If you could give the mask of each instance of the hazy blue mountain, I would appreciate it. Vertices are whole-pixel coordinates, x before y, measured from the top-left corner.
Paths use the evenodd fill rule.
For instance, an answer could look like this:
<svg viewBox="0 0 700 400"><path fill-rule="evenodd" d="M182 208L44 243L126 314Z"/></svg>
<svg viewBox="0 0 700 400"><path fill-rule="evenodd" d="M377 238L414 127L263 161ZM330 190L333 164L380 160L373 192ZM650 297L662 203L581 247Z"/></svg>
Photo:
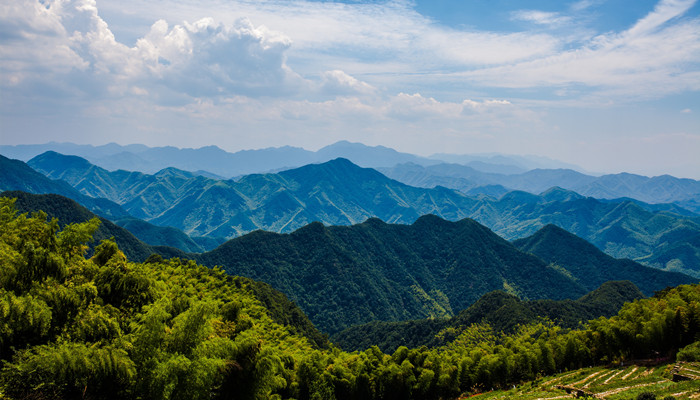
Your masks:
<svg viewBox="0 0 700 400"><path fill-rule="evenodd" d="M482 161L472 161L465 164L463 164L467 166L479 171L489 173L505 174L505 175L525 173L527 169L513 165L497 164L489 163Z"/></svg>
<svg viewBox="0 0 700 400"><path fill-rule="evenodd" d="M534 169L523 173L515 174L486 173L460 164L442 164L426 166L406 162L389 168L379 168L381 172L391 178L410 185L428 188L442 186L469 193L484 185L499 185L512 190L521 190L533 193L540 193L554 186L574 191L582 195L603 199L629 198L648 203L672 203L696 213L700 212L700 181L677 178L668 175L649 177L625 173L608 175L597 177L588 175L569 169Z"/></svg>
<svg viewBox="0 0 700 400"><path fill-rule="evenodd" d="M346 141L340 141L320 149L315 153L314 162L324 162L338 158L345 158L360 166L373 168L382 167L386 167L408 162L426 165L440 163L437 161L407 153L402 153L390 148L382 146L369 146L359 143L353 143Z"/></svg>
<svg viewBox="0 0 700 400"><path fill-rule="evenodd" d="M54 151L63 154L84 156L101 158L110 156L121 153L129 153L136 154L146 150L150 147L140 144L133 144L124 146L113 143L98 146L88 145L80 145L72 143L62 142L50 142L45 144L15 145L0 145L0 154L10 158L26 161L34 157L47 151Z"/></svg>
<svg viewBox="0 0 700 400"><path fill-rule="evenodd" d="M371 217L377 217L390 222L411 223L421 215L432 213L453 220L466 217L470 206L476 200L452 190L415 188L389 179L375 170L359 167L344 159L338 159L322 164L313 164L275 174L249 174L236 181L219 181L170 168L153 175L123 171L108 171L72 156L65 156L52 152L47 152L29 161L31 166L53 178L66 180L83 193L92 196L105 196L119 203L134 216L162 226L173 226L192 236L233 237L257 229L263 229L279 232L290 232L313 221L319 221L332 225L347 225L361 222Z"/></svg>
<svg viewBox="0 0 700 400"><path fill-rule="evenodd" d="M376 168L389 177L410 185L429 188L443 186L469 193L480 186L500 185L509 189L539 193L555 186L575 191L583 195L607 199L626 197L649 203L674 203L695 212L700 212L700 180L681 179L666 175L651 178L627 173L598 176L582 174L579 167L542 157L490 155L460 155L438 154L427 158L401 152L382 146L367 146L363 144L340 141L315 152L288 146L229 153L215 146L208 146L196 149L168 147L149 147L141 145L121 146L113 143L101 146L76 145L69 143L52 143L37 145L0 146L0 153L25 161L49 150L82 157L91 163L110 171L122 169L153 174L165 168L172 167L214 179L237 177L247 174L283 170L314 163L322 163L337 158L345 158L360 166Z"/></svg>
<svg viewBox="0 0 700 400"><path fill-rule="evenodd" d="M87 207L93 212L101 216L108 218L122 218L130 215L120 206L114 202L103 198L96 198L96 196L87 196L82 194L66 182L58 180L53 180L36 171L23 162L18 160L12 160L0 155L0 191L21 191L40 194L49 193L59 194L72 199Z"/></svg>
<svg viewBox="0 0 700 400"><path fill-rule="evenodd" d="M368 146L358 143L341 141L314 152L290 146L252 150L244 150L233 153L227 152L215 146L208 146L196 149L186 148L182 149L169 146L152 148L141 145L120 146L113 143L102 146L75 145L70 143L50 143L43 145L0 146L0 152L10 157L26 161L48 151L54 151L61 154L78 156L101 168L111 171L122 170L137 171L152 174L169 167L187 171L193 171L198 175L215 178L222 177L234 177L248 174L287 169L314 163L321 163L340 157L350 159L356 164L368 167L391 166L397 163L414 162L433 165L436 161L406 153L401 153L383 146Z"/></svg>
<svg viewBox="0 0 700 400"><path fill-rule="evenodd" d="M438 164L441 160L404 153L382 146L369 146L359 143L341 141L322 148L315 152L289 146L252 150L244 150L233 153L227 152L215 146L208 146L196 149L168 147L149 147L142 145L121 146L114 143L100 146L79 145L53 142L40 145L0 146L0 153L9 157L27 161L34 157L47 151L54 151L62 154L81 156L96 165L111 171L122 169L152 174L170 166L210 177L234 177L248 174L275 171L297 167L312 163L321 163L337 158L346 158L361 166L368 167L390 167L400 163L415 163L423 165ZM521 173L531 169L522 166L565 165L559 164L533 162L521 157L499 156L490 157L474 156L465 156L465 163L479 171L508 174Z"/></svg>
<svg viewBox="0 0 700 400"><path fill-rule="evenodd" d="M352 325L376 320L399 320L429 317L445 317L467 307L486 292L499 289L515 293L524 298L578 298L586 292L581 286L556 268L552 268L536 257L524 253L483 226L470 219L450 222L433 215L426 215L410 225L387 224L376 218L357 225L326 227L316 221L287 235L258 231L231 240L214 250L194 257L205 265L221 265L229 274L242 275L266 282L286 294L302 308L320 330L333 333Z"/></svg>
<svg viewBox="0 0 700 400"><path fill-rule="evenodd" d="M428 158L449 163L468 165L478 170L482 169L477 167L482 163L489 165L499 165L517 168L522 172L534 169L558 169L563 168L577 170L581 170L581 168L573 164L563 162L545 157L537 156L508 155L498 154L472 154L464 155L454 154L438 153L430 156ZM504 173L519 173L514 170L516 172L501 172ZM484 172L498 172L496 171L488 171L484 170Z"/></svg>

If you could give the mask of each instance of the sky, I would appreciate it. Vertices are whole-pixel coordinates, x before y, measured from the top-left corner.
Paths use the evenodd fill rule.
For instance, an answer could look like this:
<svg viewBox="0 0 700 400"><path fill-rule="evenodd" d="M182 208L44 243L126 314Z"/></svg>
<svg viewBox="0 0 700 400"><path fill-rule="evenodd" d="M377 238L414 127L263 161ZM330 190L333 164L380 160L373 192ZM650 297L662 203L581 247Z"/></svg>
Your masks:
<svg viewBox="0 0 700 400"><path fill-rule="evenodd" d="M696 0L370 0L360 1L262 0L16 0L0 2L0 144L32 144L52 141L99 145L111 142L196 148L213 144L229 151L290 145L314 150L343 139L421 155L496 153L545 156L581 166L585 170L603 173L630 172L653 176L664 174L700 179L700 6Z"/></svg>

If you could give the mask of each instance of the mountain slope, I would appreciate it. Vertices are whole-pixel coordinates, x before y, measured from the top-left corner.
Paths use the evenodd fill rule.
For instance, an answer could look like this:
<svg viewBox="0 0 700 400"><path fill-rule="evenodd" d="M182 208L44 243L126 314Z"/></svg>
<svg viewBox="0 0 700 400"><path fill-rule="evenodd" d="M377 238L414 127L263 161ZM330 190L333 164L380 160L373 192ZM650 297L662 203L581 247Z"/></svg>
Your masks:
<svg viewBox="0 0 700 400"><path fill-rule="evenodd" d="M21 191L40 194L47 193L52 193L59 194L77 201L94 212L102 216L109 218L119 218L129 216L127 212L117 204L109 200L87 196L82 194L65 182L49 179L44 175L36 171L23 162L9 159L0 155L0 191Z"/></svg>
<svg viewBox="0 0 700 400"><path fill-rule="evenodd" d="M266 283L243 277L234 277L240 282L238 286L244 285L248 286L259 300L265 305L274 321L282 325L292 327L297 332L305 336L314 344L320 346L326 346L326 338L311 323L304 313L282 293L275 290ZM84 207L69 198L54 194L35 195L19 191L7 191L0 193L0 197L16 199L14 205L16 210L20 213L33 213L39 211L45 212L49 217L58 219L60 227L73 223L80 223L88 221L97 216ZM93 241L88 243L89 247L88 255L92 255L95 247L103 240L112 239L118 245L120 250L131 260L141 262L153 255L157 261L163 259L157 255L187 259L188 255L176 249L165 246L151 246L141 241L125 229L103 218L99 217L101 224L93 235Z"/></svg>
<svg viewBox="0 0 700 400"><path fill-rule="evenodd" d="M608 281L626 279L631 281L643 292L648 296L666 286L674 287L683 284L694 283L696 279L690 279L687 275L671 272L667 272L644 266L628 259L616 259L607 255L591 244L561 228L551 224L542 228L532 236L514 241L514 245L523 251L535 255L547 263L558 265L566 270L579 283L589 291Z"/></svg>
<svg viewBox="0 0 700 400"><path fill-rule="evenodd" d="M47 152L30 160L29 164L51 178L64 179L86 195L105 196L119 203L134 216L162 226L173 226L192 236L209 236L232 237L257 229L264 229L279 232L290 232L316 220L335 225L359 223L371 217L377 217L390 222L411 223L421 215L433 213L449 219L457 220L467 216L469 207L475 201L467 196L451 190L430 190L412 187L389 179L372 169L361 168L344 159L338 159L321 164L314 164L276 174L248 175L237 181L219 181L173 169L164 170L154 175L119 171L111 172L85 162L77 162L74 157Z"/></svg>
<svg viewBox="0 0 700 400"><path fill-rule="evenodd" d="M410 163L406 163L379 169L389 177L410 185L429 188L439 185L462 191L466 193L474 188L485 185L500 185L513 190L521 190L533 193L540 193L554 186L574 191L583 195L603 199L631 198L648 203L673 203L697 213L700 212L698 205L700 198L700 181L663 175L655 177L649 177L626 173L604 175L599 177L588 175L569 169L535 169L517 174L486 173L460 164L441 164L426 166Z"/></svg>
<svg viewBox="0 0 700 400"><path fill-rule="evenodd" d="M154 246L169 246L174 247L186 252L195 253L205 251L202 247L192 239L181 231L171 227L160 227L138 219L132 218L118 219L114 222L119 226L127 230L144 242Z"/></svg>
<svg viewBox="0 0 700 400"><path fill-rule="evenodd" d="M29 213L39 211L45 211L50 218L57 218L62 226L66 224L86 222L97 216L75 201L63 196L55 194L43 194L39 195L18 191L7 191L0 193L0 197L16 198L15 207L20 213ZM95 241L89 244L91 250L103 240L113 238L127 257L135 261L142 261L157 251L153 247L141 241L125 229L104 218L99 217L101 223L93 237Z"/></svg>
<svg viewBox="0 0 700 400"><path fill-rule="evenodd" d="M296 301L320 329L332 333L351 325L374 320L401 320L425 317L444 317L466 307L483 294L493 290L504 289L527 298L555 298L578 297L586 292L579 285L533 256L526 255L484 227L471 220L451 222L429 215L420 218L411 225L391 225L374 218L358 225L325 227L319 223L313 223L290 234L256 232L231 240L213 251L196 256L198 261L206 265L219 265L231 274L242 275L267 282Z"/></svg>
<svg viewBox="0 0 700 400"><path fill-rule="evenodd" d="M530 236L546 224L555 224L589 241L613 257L637 259L657 268L679 271L700 277L700 252L698 247L688 240L700 234L700 217L676 215L674 207L652 206L631 200L603 201L585 197L561 188L550 189L538 196L521 190L510 192L497 199L482 195L471 197L443 187L429 189L412 187L387 178L375 170L359 167L343 159L303 167L274 174L247 175L236 181L215 180L174 169L167 169L153 175L120 171L110 172L85 162L81 163L56 153L46 153L30 161L33 166L51 177L67 179L84 193L94 196L110 196L133 215L156 225L176 227L191 236L234 237L258 229L280 232L291 232L313 221L320 221L328 225L349 225L374 217L393 223L412 223L421 215L431 213L450 220L474 218L508 240Z"/></svg>
<svg viewBox="0 0 700 400"><path fill-rule="evenodd" d="M521 300L516 296L500 291L495 291L484 294L473 304L453 317L445 319L429 319L394 322L377 321L348 328L332 336L331 340L345 351L363 350L372 346L378 346L383 352L392 353L400 346L415 348L422 346L439 346L450 342L471 324L487 323L498 333L512 333L521 325L535 322L544 317L565 328L571 329L580 327L583 322L603 316L608 317L616 314L624 304L644 297L637 287L629 281L610 281L595 290L576 300Z"/></svg>

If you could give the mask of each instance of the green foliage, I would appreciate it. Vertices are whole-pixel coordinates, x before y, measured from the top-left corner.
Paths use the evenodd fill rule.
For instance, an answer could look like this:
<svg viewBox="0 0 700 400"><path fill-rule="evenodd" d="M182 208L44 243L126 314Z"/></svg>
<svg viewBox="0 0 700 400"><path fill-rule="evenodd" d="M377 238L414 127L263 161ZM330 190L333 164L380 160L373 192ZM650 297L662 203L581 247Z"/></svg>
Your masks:
<svg viewBox="0 0 700 400"><path fill-rule="evenodd" d="M533 254L557 268L562 269L588 290L594 290L607 281L624 279L632 282L646 295L651 295L657 290L670 286L695 282L687 276L677 273L671 273L644 266L627 259L615 259L604 253L587 241L559 227L550 224L545 226L530 237L513 241L514 245L523 251Z"/></svg>
<svg viewBox="0 0 700 400"><path fill-rule="evenodd" d="M676 358L680 361L700 361L700 341L697 341L679 350Z"/></svg>
<svg viewBox="0 0 700 400"><path fill-rule="evenodd" d="M101 222L93 235L94 240L89 240L82 242L88 245L87 255L91 255L95 245L99 245L102 240L112 238L118 243L120 248L131 261L140 261L145 259L154 252L154 248L140 241L125 229L118 226L106 219L97 217L94 213L71 199L55 194L35 194L16 191L0 193L0 197L14 198L16 209L22 212L33 212L41 210L52 218L58 218L59 227L63 229L65 225L75 224L77 226L84 222L90 221L96 218ZM50 190L51 193L61 193ZM81 204L87 204L83 200Z"/></svg>
<svg viewBox="0 0 700 400"><path fill-rule="evenodd" d="M636 397L636 400L656 400L656 398L657 398L655 394L651 392L643 392Z"/></svg>
<svg viewBox="0 0 700 400"><path fill-rule="evenodd" d="M10 200L0 200L0 259L3 265L11 265L15 273L3 278L0 288L1 344L0 394L11 399L35 398L264 399L444 399L494 388L502 388L561 370L633 359L672 355L691 344L700 334L700 285L691 285L665 290L654 297L626 304L615 317L593 320L583 329L565 330L553 324L542 322L518 326L512 333L497 333L487 325L471 325L455 334L455 339L440 347L398 348L389 356L376 347L348 354L334 347L315 348L292 328L275 322L249 280L227 276L221 269L211 269L186 260L153 258L147 263L130 263L112 242L103 241L92 258L82 257L83 233L91 229L91 222L71 228L65 235L44 215L17 215Z"/></svg>
<svg viewBox="0 0 700 400"><path fill-rule="evenodd" d="M421 318L442 318L452 316L455 310L465 309L485 293L503 288L504 280L528 298L555 298L579 297L586 293L582 287L535 257L525 254L481 225L471 220L450 222L428 214L411 225L387 224L375 218L351 227L338 226L326 227L319 223L313 223L290 234L277 234L259 231L227 242L213 251L193 256L200 263L211 266L218 265L230 274L246 276L265 282L288 295L322 331L333 334L347 327L376 320L385 321L411 320Z"/></svg>
<svg viewBox="0 0 700 400"><path fill-rule="evenodd" d="M382 351L392 352L400 346L419 347L423 345L433 347L446 344L454 340L465 328L477 323L488 323L496 332L513 333L523 324L535 323L545 319L551 320L559 326L570 329L579 328L587 321L602 316L608 317L617 313L625 302L643 298L643 294L630 282L605 282L601 287L577 300L521 300L514 296L501 291L490 292L484 295L467 309L448 319L430 319L395 322L383 322L377 321L348 328L332 336L331 340L345 350L361 350L376 344Z"/></svg>

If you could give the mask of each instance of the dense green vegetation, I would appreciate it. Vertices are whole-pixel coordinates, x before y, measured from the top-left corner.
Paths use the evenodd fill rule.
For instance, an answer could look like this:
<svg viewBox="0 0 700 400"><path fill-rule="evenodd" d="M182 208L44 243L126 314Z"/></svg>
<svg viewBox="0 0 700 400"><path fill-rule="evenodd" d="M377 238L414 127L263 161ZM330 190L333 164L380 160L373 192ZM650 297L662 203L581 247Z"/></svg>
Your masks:
<svg viewBox="0 0 700 400"><path fill-rule="evenodd" d="M178 259L163 260L155 255L143 263L130 263L112 241L102 241L91 258L84 258L85 246L99 223L96 219L59 228L57 220L47 221L45 214L17 215L11 200L0 198L0 358L4 361L0 374L0 396L11 398L112 398L195 399L215 398L376 399L425 399L454 398L463 393L508 386L565 369L642 358L680 354L695 358L700 325L700 285L684 286L666 290L651 298L626 304L616 317L592 320L585 329L568 331L550 324L540 323L521 326L511 334L496 333L487 324L464 327L451 343L432 349L399 347L391 356L374 347L355 354L315 347L294 328L275 323L248 281L228 276L219 269L211 269Z"/></svg>
<svg viewBox="0 0 700 400"><path fill-rule="evenodd" d="M588 290L593 290L605 282L623 278L632 281L646 295L650 295L661 289L660 285L661 281L667 286L675 286L682 283L687 283L687 277L677 273L665 273L657 269L643 266L628 259L615 259L598 250L595 246L557 226L549 224L544 227L530 237L514 241L513 244L521 250L535 255L546 262L564 268L574 279Z"/></svg>
<svg viewBox="0 0 700 400"><path fill-rule="evenodd" d="M258 229L279 232L290 232L317 220L327 225L351 225L375 216L390 223L411 223L424 214L434 214L453 221L471 217L508 240L530 236L546 224L554 224L586 240L613 257L634 259L656 268L686 273L700 278L700 221L698 216L673 205L646 204L630 199L602 201L555 187L539 195L518 191L511 192L497 198L485 196L468 196L443 185L429 188L413 187L388 178L373 169L361 168L342 158L272 174L247 175L237 180L217 180L170 168L151 175L120 170L111 172L95 166L81 158L48 152L29 161L29 165L52 178L65 180L85 195L107 198L121 205L132 215L157 225L175 227L192 236L233 237ZM526 173L522 178L544 182L543 190L570 178L573 171L557 170ZM673 193L694 190L700 183L683 181L665 186Z"/></svg>
<svg viewBox="0 0 700 400"><path fill-rule="evenodd" d="M153 246L168 246L177 248L185 252L195 253L213 249L223 242L212 239L216 244L209 248L205 249L192 239L181 231L171 227L165 227L157 226L135 218L123 218L115 221L116 224L126 229L140 240Z"/></svg>
<svg viewBox="0 0 700 400"><path fill-rule="evenodd" d="M204 265L219 265L230 274L246 276L266 282L286 294L301 307L320 330L332 334L350 326L377 320L394 321L411 319L448 317L467 307L485 293L495 290L506 290L525 298L537 299L548 298L559 299L582 296L587 291L558 270L550 267L537 258L522 252L481 225L471 220L451 222L430 215L419 218L413 225L386 224L376 218L354 226L326 227L319 223L313 223L290 234L280 234L258 231L230 241L211 252L193 256Z"/></svg>
<svg viewBox="0 0 700 400"><path fill-rule="evenodd" d="M146 245L125 230L103 219L88 252L101 240L112 237L130 260L142 261L155 251L166 258L190 258L208 266L220 265L232 274L246 276L266 282L290 296L324 332L334 333L344 328L376 320L393 321L448 317L468 307L484 293L494 290L505 290L527 299L548 298L577 298L608 280L630 279L641 286L648 295L666 287L695 281L687 277L647 268L633 262L614 260L579 238L552 227L545 228L531 239L542 252L535 252L549 261L547 249L555 248L559 253L573 255L573 261L559 257L559 266L546 264L522 253L484 227L468 220L452 223L433 216L427 216L410 226L384 224L376 218L352 227L324 227L318 222L289 235L256 232L233 240L215 251L202 254L187 254L175 248ZM55 195L33 195L21 192L9 192L4 196L17 196L16 207L22 212L45 210L50 216L69 223L89 221L95 215L71 200ZM576 253L586 262L576 265ZM577 320L607 314L587 314ZM559 235L543 234L552 230Z"/></svg>
<svg viewBox="0 0 700 400"><path fill-rule="evenodd" d="M73 200L56 194L32 194L20 191L8 191L0 193L0 197L11 198L15 199L15 208L22 213L28 213L38 211L42 211L52 218L57 218L60 229L69 224L86 222L97 217L100 221L99 226L93 235L94 241L88 244L87 255L93 254L94 248L101 240L113 238L118 244L120 249L132 261L143 261L157 250L139 240L131 233L108 220L97 216L93 213Z"/></svg>
<svg viewBox="0 0 700 400"><path fill-rule="evenodd" d="M375 218L349 227L325 227L319 223L311 224L290 234L256 232L231 240L213 251L192 257L206 266L219 265L231 274L246 276L269 283L292 298L321 330L333 334L351 326L376 321L401 321L425 318L447 318L467 308L487 292L501 290L525 299L577 299L609 280L629 280L649 295L666 287L695 282L693 278L681 274L655 270L630 261L615 261L581 239L565 236L567 240L557 240L558 236L542 235L539 248L546 249L550 240L565 253L573 255L580 253L584 262L580 264L566 258L560 263L550 260L546 263L535 257L524 253L483 226L471 220L452 222L430 215L419 218L413 225L387 224ZM585 314L583 320L603 314ZM541 310L531 310L534 315Z"/></svg>
<svg viewBox="0 0 700 400"><path fill-rule="evenodd" d="M332 342L347 351L364 349L375 345L385 352L394 352L399 346L414 347L426 346L433 347L444 345L454 340L464 327L478 323L485 323L491 326L495 331L509 334L514 332L522 325L548 320L563 328L581 328L585 322L603 316L608 317L617 313L624 304L644 297L637 287L629 281L612 281L604 283L601 287L577 300L521 300L516 296L500 291L491 292L484 295L472 305L451 318L414 320L395 322L377 321L348 328L332 336Z"/></svg>

